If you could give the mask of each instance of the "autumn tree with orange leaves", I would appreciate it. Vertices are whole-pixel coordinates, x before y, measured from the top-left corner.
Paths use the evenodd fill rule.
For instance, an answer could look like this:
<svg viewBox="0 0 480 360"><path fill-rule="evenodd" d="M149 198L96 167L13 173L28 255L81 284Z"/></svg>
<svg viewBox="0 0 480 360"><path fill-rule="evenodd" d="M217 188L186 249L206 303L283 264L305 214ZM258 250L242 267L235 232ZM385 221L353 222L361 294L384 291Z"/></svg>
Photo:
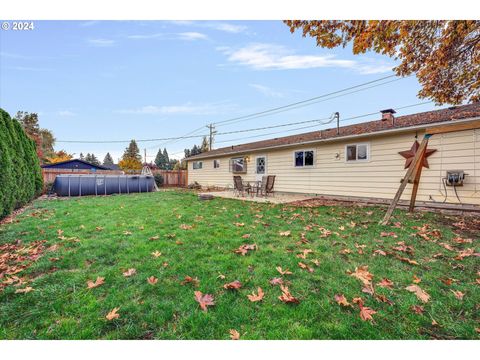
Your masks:
<svg viewBox="0 0 480 360"><path fill-rule="evenodd" d="M390 57L399 61L399 65L393 69L399 77L415 74L422 87L418 94L420 98L430 98L438 104L460 104L464 102L475 102L480 100L480 21L468 20L459 20L455 21L439 20L420 21L414 20L354 20L350 21L324 20L303 21L299 20L285 20L285 24L289 27L291 32L302 31L304 37L309 36L316 39L317 46L328 48L345 47L352 42L353 53L358 54L373 51Z"/></svg>

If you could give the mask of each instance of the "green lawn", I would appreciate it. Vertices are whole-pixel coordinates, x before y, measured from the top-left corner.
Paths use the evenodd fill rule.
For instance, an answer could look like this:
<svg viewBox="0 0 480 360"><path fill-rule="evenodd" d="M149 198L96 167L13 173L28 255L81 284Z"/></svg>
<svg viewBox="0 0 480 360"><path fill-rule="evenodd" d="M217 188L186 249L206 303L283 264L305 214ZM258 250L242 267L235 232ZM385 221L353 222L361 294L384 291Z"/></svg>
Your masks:
<svg viewBox="0 0 480 360"><path fill-rule="evenodd" d="M377 226L386 208L334 207L302 208L221 199L199 202L194 193L167 190L159 193L37 201L13 223L0 226L0 282L0 339L230 339L229 329L237 330L244 339L479 339L479 257L471 251L477 247L475 233L461 233L453 220L437 214L397 212L390 226ZM268 282L280 276L299 303L286 304L280 300L281 288ZM215 304L203 312L193 297L196 290L213 295ZM417 285L431 297L425 304L405 287L414 284L414 276L421 280ZM360 316L358 297L362 298L363 306L374 310L373 321L364 321ZM349 274L366 264L369 272L358 271L359 277L363 274L370 293L362 292L362 280ZM255 244L259 247L243 256L233 251L243 244ZM246 297L259 287L266 293L262 301L252 302ZM243 286L238 290L224 290L223 285L238 279ZM87 281L105 277L103 285L88 290ZM200 284L180 284L186 275L198 278ZM120 317L110 321L104 317L117 306ZM344 296L351 306L341 306L335 300L336 294ZM385 278L393 282L392 288L376 285ZM294 273L282 276L276 269L277 265ZM133 267L137 272L127 278L122 273ZM306 249L313 250L303 259L296 256ZM151 275L159 279L153 286L146 281ZM314 271L300 268L299 261ZM24 293L15 291L28 288L34 289ZM373 274L370 287L367 274ZM431 227L418 231L425 223ZM162 253L157 257L152 255L155 250Z"/></svg>

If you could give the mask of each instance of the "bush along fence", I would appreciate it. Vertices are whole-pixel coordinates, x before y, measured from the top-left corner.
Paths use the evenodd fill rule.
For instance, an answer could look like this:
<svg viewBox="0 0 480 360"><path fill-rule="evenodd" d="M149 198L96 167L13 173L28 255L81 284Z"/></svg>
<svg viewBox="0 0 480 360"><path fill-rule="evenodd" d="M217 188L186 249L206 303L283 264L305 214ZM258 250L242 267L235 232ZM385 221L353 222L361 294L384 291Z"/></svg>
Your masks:
<svg viewBox="0 0 480 360"><path fill-rule="evenodd" d="M6 216L14 210L24 205L34 198L42 193L43 187L43 183L42 174L37 155L35 142L28 137L18 121L12 119L8 113L0 108L0 219Z"/></svg>

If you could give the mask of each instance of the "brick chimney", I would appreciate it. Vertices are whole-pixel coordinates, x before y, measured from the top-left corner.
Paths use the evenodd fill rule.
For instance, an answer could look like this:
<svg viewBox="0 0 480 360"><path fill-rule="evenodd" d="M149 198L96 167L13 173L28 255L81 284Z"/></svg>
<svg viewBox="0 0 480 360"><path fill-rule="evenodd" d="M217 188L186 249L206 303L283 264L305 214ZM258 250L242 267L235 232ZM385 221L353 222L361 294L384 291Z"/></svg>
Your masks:
<svg viewBox="0 0 480 360"><path fill-rule="evenodd" d="M380 111L382 115L382 121L386 121L388 120L392 122L392 125L395 125L395 120L394 115L396 112L395 110L391 109L386 109Z"/></svg>

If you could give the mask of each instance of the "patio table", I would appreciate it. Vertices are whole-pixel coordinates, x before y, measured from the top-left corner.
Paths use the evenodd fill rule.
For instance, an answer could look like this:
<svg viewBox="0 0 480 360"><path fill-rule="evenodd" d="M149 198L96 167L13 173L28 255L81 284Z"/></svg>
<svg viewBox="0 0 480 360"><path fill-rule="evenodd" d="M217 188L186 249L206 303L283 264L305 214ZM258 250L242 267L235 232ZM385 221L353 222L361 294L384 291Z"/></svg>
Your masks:
<svg viewBox="0 0 480 360"><path fill-rule="evenodd" d="M257 181L243 181L245 188L249 189L249 191L252 198L257 192L258 187L261 185L261 181Z"/></svg>

